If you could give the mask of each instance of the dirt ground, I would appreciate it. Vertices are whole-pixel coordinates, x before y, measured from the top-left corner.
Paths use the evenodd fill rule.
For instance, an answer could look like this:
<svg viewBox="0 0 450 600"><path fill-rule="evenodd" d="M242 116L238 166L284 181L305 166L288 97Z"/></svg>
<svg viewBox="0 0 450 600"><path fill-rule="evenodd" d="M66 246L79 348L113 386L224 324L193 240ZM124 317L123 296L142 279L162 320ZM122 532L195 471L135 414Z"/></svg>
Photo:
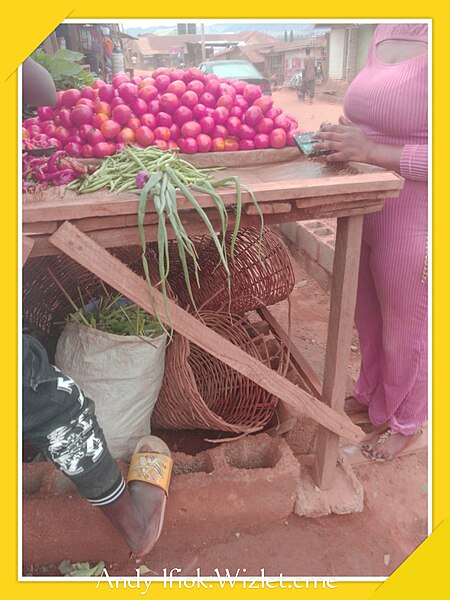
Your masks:
<svg viewBox="0 0 450 600"><path fill-rule="evenodd" d="M206 540L193 531L189 537L180 537L175 540L162 536L151 554L143 561L149 570L146 576L163 576L163 568L182 568L182 576L196 575L196 569L200 569L203 576L213 575L216 568L234 573L240 568L240 574L260 576L262 568L267 576L277 576L281 573L286 576L389 576L427 536L427 451L423 450L418 453L399 458L389 463L375 463L359 466L355 471L364 488L364 511L358 514L336 515L313 519L292 515L285 521L270 523L266 526L238 531L231 531L225 536L218 536L213 530ZM294 314L293 339L313 366L322 375L325 349L329 298L309 275L296 265L296 287L292 295L292 305ZM274 92L275 102L287 112L296 116L302 129L309 130L317 129L323 120L336 121L342 111L342 105L318 101L311 105L299 102L294 90L282 89ZM355 332L349 367L348 392L357 375L359 364L358 340ZM107 565L110 576L134 576L137 563L131 560L125 564ZM290 441L295 448L296 437L304 447L309 434L306 429L291 432ZM285 302L273 309L281 322L286 324L287 308Z"/></svg>

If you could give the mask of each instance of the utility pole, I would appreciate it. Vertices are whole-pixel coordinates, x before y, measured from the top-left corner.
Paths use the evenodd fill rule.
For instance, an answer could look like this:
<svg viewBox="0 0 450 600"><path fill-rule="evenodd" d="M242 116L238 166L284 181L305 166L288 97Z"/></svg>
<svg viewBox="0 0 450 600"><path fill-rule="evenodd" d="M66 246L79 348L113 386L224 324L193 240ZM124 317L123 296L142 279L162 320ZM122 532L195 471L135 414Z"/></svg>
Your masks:
<svg viewBox="0 0 450 600"><path fill-rule="evenodd" d="M205 40L204 23L201 23L201 48L202 62L205 62L206 60Z"/></svg>

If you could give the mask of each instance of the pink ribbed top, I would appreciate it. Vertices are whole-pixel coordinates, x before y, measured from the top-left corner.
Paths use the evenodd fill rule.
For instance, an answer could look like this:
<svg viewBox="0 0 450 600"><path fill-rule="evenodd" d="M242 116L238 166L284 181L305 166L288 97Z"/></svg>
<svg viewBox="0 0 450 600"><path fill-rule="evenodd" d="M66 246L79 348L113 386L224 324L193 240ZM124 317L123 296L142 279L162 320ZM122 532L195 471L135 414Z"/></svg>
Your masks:
<svg viewBox="0 0 450 600"><path fill-rule="evenodd" d="M368 135L379 143L391 144L404 146L400 163L400 173L406 180L427 181L428 146L428 57L425 53L408 60L393 64L383 63L376 57L376 45L385 40L393 39L427 41L428 37L428 24L381 24L376 28L369 51L367 63L350 85L345 97L344 110L348 119L365 130Z"/></svg>

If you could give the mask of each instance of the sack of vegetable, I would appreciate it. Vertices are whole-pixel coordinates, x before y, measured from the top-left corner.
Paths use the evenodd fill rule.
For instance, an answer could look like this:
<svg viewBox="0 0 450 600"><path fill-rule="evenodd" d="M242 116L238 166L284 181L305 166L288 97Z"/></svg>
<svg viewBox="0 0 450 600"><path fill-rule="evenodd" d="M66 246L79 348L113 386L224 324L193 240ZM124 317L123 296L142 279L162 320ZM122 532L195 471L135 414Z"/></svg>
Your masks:
<svg viewBox="0 0 450 600"><path fill-rule="evenodd" d="M76 311L70 316L58 342L55 359L56 366L80 385L86 395L95 402L97 418L103 430L113 457L117 459L129 460L138 440L150 432L150 420L162 383L165 361L166 335L154 318L136 305L121 297L106 295Z"/></svg>

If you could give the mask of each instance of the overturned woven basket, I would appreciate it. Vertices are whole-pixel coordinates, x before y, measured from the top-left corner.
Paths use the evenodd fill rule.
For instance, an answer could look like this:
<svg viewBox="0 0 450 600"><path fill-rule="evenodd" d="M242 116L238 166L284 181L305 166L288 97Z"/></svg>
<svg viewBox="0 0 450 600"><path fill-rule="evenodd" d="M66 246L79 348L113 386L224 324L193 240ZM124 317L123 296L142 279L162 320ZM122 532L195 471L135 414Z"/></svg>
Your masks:
<svg viewBox="0 0 450 600"><path fill-rule="evenodd" d="M152 416L152 425L164 429L204 429L226 431L236 433L250 433L262 429L273 415L278 399L255 383L220 361L182 336L175 334L173 339L167 350L165 374L161 391ZM285 370L287 357L282 346L276 343L274 352L274 340L261 334L257 328L245 318L223 312L202 311L198 316L206 325L267 366L276 365L279 373Z"/></svg>
<svg viewBox="0 0 450 600"><path fill-rule="evenodd" d="M257 227L241 229L236 238L233 260L230 251L232 232L226 233L225 244L230 274L230 289L226 272L219 259L216 247L210 236L197 237L193 239L200 267L198 287L195 281L193 261L188 259L188 263L192 292L197 309L211 310L226 310L240 315L263 306L273 305L287 298L292 291L295 281L294 273L287 248L279 235L265 227L260 240L261 229ZM189 296L177 251L176 244L170 244L170 262L171 266L169 278L170 285L182 306L190 306L192 302Z"/></svg>

